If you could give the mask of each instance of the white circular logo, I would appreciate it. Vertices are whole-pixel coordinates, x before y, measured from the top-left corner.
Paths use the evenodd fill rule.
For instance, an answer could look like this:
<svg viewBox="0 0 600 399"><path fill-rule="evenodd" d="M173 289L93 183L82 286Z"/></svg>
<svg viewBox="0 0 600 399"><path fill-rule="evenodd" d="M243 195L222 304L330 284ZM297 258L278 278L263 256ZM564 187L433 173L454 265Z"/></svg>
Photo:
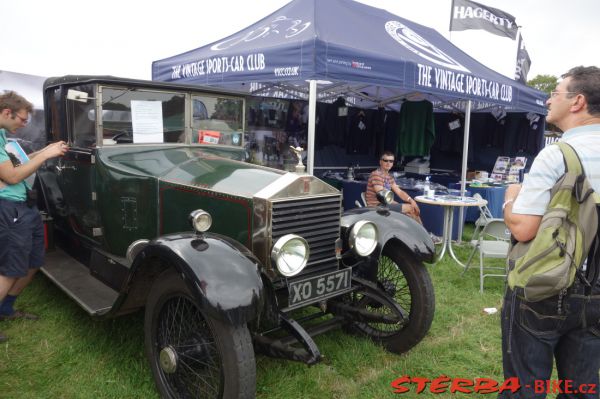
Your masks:
<svg viewBox="0 0 600 399"><path fill-rule="evenodd" d="M385 24L385 28L388 34L395 40L409 50L423 58L437 64L448 68L465 72L470 72L468 69L420 36L414 31L398 21L389 21Z"/></svg>

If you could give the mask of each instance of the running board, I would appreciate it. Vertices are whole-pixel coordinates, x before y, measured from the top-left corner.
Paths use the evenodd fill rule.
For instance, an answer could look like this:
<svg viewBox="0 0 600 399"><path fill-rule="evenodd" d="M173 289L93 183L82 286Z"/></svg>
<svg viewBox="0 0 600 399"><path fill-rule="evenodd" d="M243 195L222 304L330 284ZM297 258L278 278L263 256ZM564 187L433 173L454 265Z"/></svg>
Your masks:
<svg viewBox="0 0 600 399"><path fill-rule="evenodd" d="M46 253L45 260L45 265L41 269L42 272L68 295L76 301L86 312L93 316L100 316L110 311L118 297L119 293L106 285L91 275L89 269L59 248Z"/></svg>

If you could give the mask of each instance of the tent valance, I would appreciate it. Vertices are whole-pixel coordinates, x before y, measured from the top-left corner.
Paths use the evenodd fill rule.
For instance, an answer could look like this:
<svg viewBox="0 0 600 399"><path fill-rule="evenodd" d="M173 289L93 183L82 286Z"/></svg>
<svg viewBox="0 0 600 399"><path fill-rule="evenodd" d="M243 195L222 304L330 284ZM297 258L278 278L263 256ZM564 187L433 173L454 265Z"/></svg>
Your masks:
<svg viewBox="0 0 600 399"><path fill-rule="evenodd" d="M472 110L501 106L508 112L531 112L545 114L545 94L506 77L486 67L470 57L434 30L382 10L350 0L293 0L282 8L247 28L220 41L171 57L153 62L152 73L153 80L220 86L242 90L257 95L306 99L308 95L307 80L317 80L319 101L331 101L343 94L349 103L366 108L381 106L396 108L394 104L407 96L418 95L429 100L437 106L461 107L461 100L472 100Z"/></svg>

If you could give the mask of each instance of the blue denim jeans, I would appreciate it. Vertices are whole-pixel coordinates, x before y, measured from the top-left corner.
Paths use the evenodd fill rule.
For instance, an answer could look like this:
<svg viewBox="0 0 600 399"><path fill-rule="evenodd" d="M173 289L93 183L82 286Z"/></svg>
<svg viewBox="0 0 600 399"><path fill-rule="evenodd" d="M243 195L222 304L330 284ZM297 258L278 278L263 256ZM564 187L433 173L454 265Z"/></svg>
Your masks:
<svg viewBox="0 0 600 399"><path fill-rule="evenodd" d="M597 284L590 296L584 296L584 287L577 279L568 294L563 297L557 296L538 302L527 302L507 287L502 310L502 341L504 378L517 377L521 386L520 390L515 393L505 392L500 394L499 398L545 398L548 392L553 397L558 392L557 398L598 398L598 389L600 361L600 288ZM553 358L556 362L558 379L563 381L560 386L563 392L543 389L541 381L550 380L553 367ZM566 381L570 381L570 392L565 392ZM593 393L582 393L590 388L594 384Z"/></svg>

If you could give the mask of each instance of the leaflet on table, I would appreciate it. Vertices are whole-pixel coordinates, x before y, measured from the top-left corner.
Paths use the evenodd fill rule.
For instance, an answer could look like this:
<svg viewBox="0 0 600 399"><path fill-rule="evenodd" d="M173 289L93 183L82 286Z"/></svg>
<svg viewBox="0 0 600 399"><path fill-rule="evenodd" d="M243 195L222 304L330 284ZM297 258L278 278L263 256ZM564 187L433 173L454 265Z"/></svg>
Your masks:
<svg viewBox="0 0 600 399"><path fill-rule="evenodd" d="M29 158L17 141L9 139L5 145L5 149L11 161L15 167L25 163L29 161Z"/></svg>
<svg viewBox="0 0 600 399"><path fill-rule="evenodd" d="M473 203L478 202L478 200L472 197L464 197L453 195L438 195L434 197L430 197L424 196L426 199L436 201L462 202L467 203Z"/></svg>
<svg viewBox="0 0 600 399"><path fill-rule="evenodd" d="M458 201L470 203L473 202L477 202L477 199L470 197L464 197L452 195L442 195L435 198L438 198L444 201Z"/></svg>

